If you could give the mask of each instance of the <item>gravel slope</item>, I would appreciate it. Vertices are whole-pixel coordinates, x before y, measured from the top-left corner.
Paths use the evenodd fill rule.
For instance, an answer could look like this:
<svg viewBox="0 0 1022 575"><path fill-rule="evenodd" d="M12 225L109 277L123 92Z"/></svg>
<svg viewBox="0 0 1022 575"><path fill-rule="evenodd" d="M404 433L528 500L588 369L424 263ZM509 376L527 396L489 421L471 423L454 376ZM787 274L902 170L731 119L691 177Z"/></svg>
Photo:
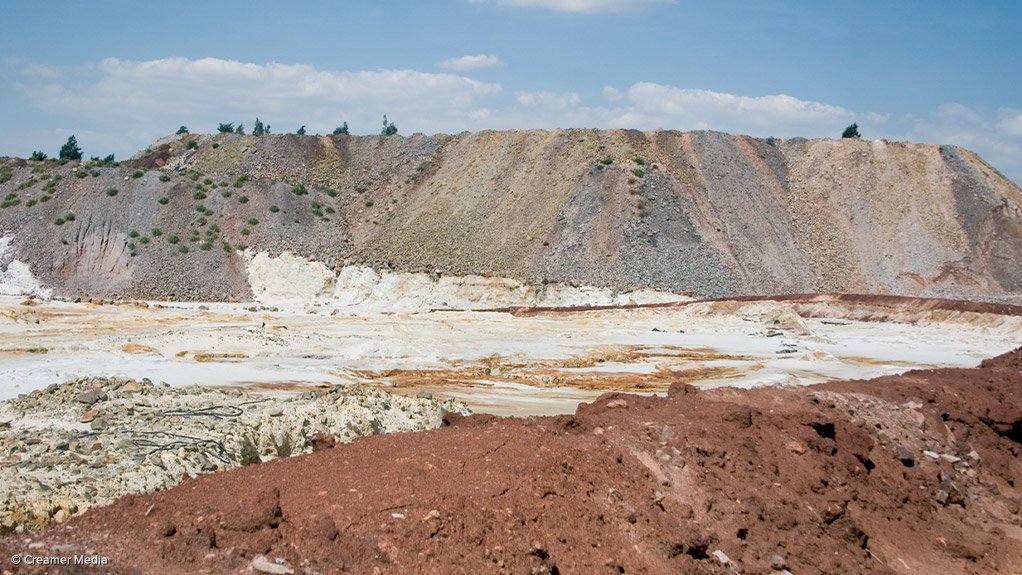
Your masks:
<svg viewBox="0 0 1022 575"><path fill-rule="evenodd" d="M14 237L12 257L30 264L35 274L59 295L224 300L250 297L240 246L275 255L285 250L336 267L356 262L380 269L503 276L531 283L550 281L628 289L651 287L704 297L829 291L1019 301L1022 294L1022 191L971 152L950 146L862 140L762 140L713 132L561 130L490 132L410 137L185 135L167 137L118 167L6 160L11 178L0 186L7 207L0 209L0 228Z"/></svg>

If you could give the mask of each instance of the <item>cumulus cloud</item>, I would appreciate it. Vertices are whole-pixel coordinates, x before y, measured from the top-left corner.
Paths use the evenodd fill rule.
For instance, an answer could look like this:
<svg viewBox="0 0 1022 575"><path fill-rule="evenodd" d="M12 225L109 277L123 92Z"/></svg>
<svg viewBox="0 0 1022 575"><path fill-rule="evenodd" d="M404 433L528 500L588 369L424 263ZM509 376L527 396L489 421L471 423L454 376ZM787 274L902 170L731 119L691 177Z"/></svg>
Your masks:
<svg viewBox="0 0 1022 575"><path fill-rule="evenodd" d="M497 66L501 63L499 58L494 55L484 55L467 55L459 57L446 59L438 64L440 68L456 71L463 71Z"/></svg>
<svg viewBox="0 0 1022 575"><path fill-rule="evenodd" d="M586 13L606 13L635 11L644 9L656 5L673 4L676 0L470 0L471 3L482 4L496 4L517 7L535 7L565 12Z"/></svg>
<svg viewBox="0 0 1022 575"><path fill-rule="evenodd" d="M213 131L219 122L245 122L250 126L256 115L279 131L293 131L305 123L310 133L328 133L344 120L358 133L376 133L384 113L397 123L403 134L418 131L441 131L448 125L466 125L481 101L501 92L501 85L481 82L452 73L429 73L412 70L324 71L308 65L271 63L259 64L212 58L195 59L169 58L146 61L107 59L80 69L68 70L59 78L52 74L42 78L31 63L21 63L18 89L28 96L34 105L55 116L74 117L79 125L91 122L108 124L108 129L121 129L121 147L128 141L137 149L184 123L195 131Z"/></svg>

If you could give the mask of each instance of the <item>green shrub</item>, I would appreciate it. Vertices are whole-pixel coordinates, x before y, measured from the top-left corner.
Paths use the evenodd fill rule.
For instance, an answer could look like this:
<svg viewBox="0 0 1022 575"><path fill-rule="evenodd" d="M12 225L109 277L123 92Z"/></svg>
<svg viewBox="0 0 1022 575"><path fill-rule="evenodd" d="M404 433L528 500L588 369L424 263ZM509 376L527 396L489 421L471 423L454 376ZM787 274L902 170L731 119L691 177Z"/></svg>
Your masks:
<svg viewBox="0 0 1022 575"><path fill-rule="evenodd" d="M638 165L642 166L645 165L645 160L641 157L636 157L635 159L634 157L634 162Z"/></svg>
<svg viewBox="0 0 1022 575"><path fill-rule="evenodd" d="M200 213L205 213L206 209L205 205L200 204L195 206L196 211Z"/></svg>
<svg viewBox="0 0 1022 575"><path fill-rule="evenodd" d="M77 218L76 217L74 213L69 211L65 214L64 219L68 222L73 221Z"/></svg>
<svg viewBox="0 0 1022 575"><path fill-rule="evenodd" d="M26 207L31 207L37 204L37 200L33 199L29 199L26 203Z"/></svg>
<svg viewBox="0 0 1022 575"><path fill-rule="evenodd" d="M102 174L97 170L91 170L89 173L90 176L94 177L98 177Z"/></svg>
<svg viewBox="0 0 1022 575"><path fill-rule="evenodd" d="M609 156L599 161L602 165L607 166L611 165L613 163L613 159Z"/></svg>
<svg viewBox="0 0 1022 575"><path fill-rule="evenodd" d="M189 132L187 127L183 125L179 127L179 128L175 134L178 135L188 134Z"/></svg>
<svg viewBox="0 0 1022 575"><path fill-rule="evenodd" d="M632 174L639 178L643 178L645 175L645 171L641 169L637 168L636 168L632 170L631 171Z"/></svg>
<svg viewBox="0 0 1022 575"><path fill-rule="evenodd" d="M113 197L117 195L119 191L115 188L110 188L106 190L106 195Z"/></svg>
<svg viewBox="0 0 1022 575"><path fill-rule="evenodd" d="M166 174L162 174L158 177L160 181L165 183L170 181L171 179L172 178L168 175Z"/></svg>
<svg viewBox="0 0 1022 575"><path fill-rule="evenodd" d="M251 226L254 226L259 224L259 220L255 218L251 218L247 220L247 224Z"/></svg>
<svg viewBox="0 0 1022 575"><path fill-rule="evenodd" d="M33 151L29 159L36 161L44 161L47 159L47 155L40 151Z"/></svg>
<svg viewBox="0 0 1022 575"><path fill-rule="evenodd" d="M5 166L0 166L0 183L4 183L10 180L13 174L10 166L3 165Z"/></svg>
<svg viewBox="0 0 1022 575"><path fill-rule="evenodd" d="M241 195L240 197L239 195L238 202L242 204L243 204L247 203L249 199L247 196L243 195Z"/></svg>
<svg viewBox="0 0 1022 575"><path fill-rule="evenodd" d="M132 238L136 238L139 237L140 234L136 231L134 230L130 230L128 234L128 237Z"/></svg>
<svg viewBox="0 0 1022 575"><path fill-rule="evenodd" d="M324 208L326 213L331 214L335 213L335 209L329 206L327 206Z"/></svg>
<svg viewBox="0 0 1022 575"><path fill-rule="evenodd" d="M234 123L219 123L218 127L217 129L219 133L231 133L235 131Z"/></svg>
<svg viewBox="0 0 1022 575"><path fill-rule="evenodd" d="M144 172L141 170L137 170L133 172L132 177L138 179L136 178L140 178L144 176Z"/></svg>
<svg viewBox="0 0 1022 575"><path fill-rule="evenodd" d="M172 235L167 238L168 243L172 244L176 244L179 243L180 239L177 235ZM154 233L153 235L158 235Z"/></svg>
<svg viewBox="0 0 1022 575"><path fill-rule="evenodd" d="M169 202L169 198L164 196L165 197L161 197L157 200L159 204L164 205L165 205Z"/></svg>
<svg viewBox="0 0 1022 575"><path fill-rule="evenodd" d="M249 234L251 233L250 230L248 228L244 228L241 230L241 234L245 236L251 235Z"/></svg>
<svg viewBox="0 0 1022 575"><path fill-rule="evenodd" d="M150 241L149 237L145 236L142 236L138 241L144 245L148 244Z"/></svg>
<svg viewBox="0 0 1022 575"><path fill-rule="evenodd" d="M210 251L212 247L212 243L205 241L200 244L199 247L202 251Z"/></svg>
<svg viewBox="0 0 1022 575"><path fill-rule="evenodd" d="M189 249L187 245L182 244L178 247L178 251L182 254L185 254L189 253Z"/></svg>
<svg viewBox="0 0 1022 575"><path fill-rule="evenodd" d="M326 189L325 192L328 196L333 198L337 196L337 191L333 189Z"/></svg>
<svg viewBox="0 0 1022 575"><path fill-rule="evenodd" d="M6 200L0 204L0 208L6 208L15 206L20 204L20 200L16 198Z"/></svg>
<svg viewBox="0 0 1022 575"><path fill-rule="evenodd" d="M214 149L216 149L220 147L220 144L218 143L213 143L211 147Z"/></svg>
<svg viewBox="0 0 1022 575"><path fill-rule="evenodd" d="M279 207L275 205L271 205L268 210L272 213L276 213L280 211Z"/></svg>
<svg viewBox="0 0 1022 575"><path fill-rule="evenodd" d="M383 127L381 131L381 135L388 136L395 135L399 132L396 126L393 122L388 122L387 116L385 114L383 117Z"/></svg>
<svg viewBox="0 0 1022 575"><path fill-rule="evenodd" d="M54 222L55 225L60 226L64 224L65 222L66 221L62 218L58 217Z"/></svg>
<svg viewBox="0 0 1022 575"><path fill-rule="evenodd" d="M151 235L154 237L158 237L162 235L162 232L160 228L153 228L151 231Z"/></svg>
<svg viewBox="0 0 1022 575"><path fill-rule="evenodd" d="M235 188L241 188L244 184L249 178L247 174L243 174L238 177L233 184Z"/></svg>
<svg viewBox="0 0 1022 575"><path fill-rule="evenodd" d="M207 196L204 192L200 191L198 191L193 194L193 199L198 200L202 200L207 198Z"/></svg>
<svg viewBox="0 0 1022 575"><path fill-rule="evenodd" d="M197 149L199 146L198 142L194 140L191 140L186 143L186 149L191 150Z"/></svg>
<svg viewBox="0 0 1022 575"><path fill-rule="evenodd" d="M39 198L39 200L42 204L43 203L47 202L53 197L48 195L44 195Z"/></svg>
<svg viewBox="0 0 1022 575"><path fill-rule="evenodd" d="M349 128L346 121L341 125L334 129L332 133L334 135L349 134Z"/></svg>
<svg viewBox="0 0 1022 575"><path fill-rule="evenodd" d="M372 207L374 204L373 200L368 200L365 202L365 206L368 207Z"/></svg>
<svg viewBox="0 0 1022 575"><path fill-rule="evenodd" d="M77 178L84 178L88 177L89 173L84 170L80 170L74 173Z"/></svg>
<svg viewBox="0 0 1022 575"><path fill-rule="evenodd" d="M309 194L305 185L300 183L293 186L291 190L295 195L301 196Z"/></svg>
<svg viewBox="0 0 1022 575"><path fill-rule="evenodd" d="M228 190L224 190L220 193L223 198L227 198L231 197L232 193L232 192Z"/></svg>
<svg viewBox="0 0 1022 575"><path fill-rule="evenodd" d="M204 226L208 223L208 221L205 216L201 217L196 220L196 224L201 227Z"/></svg>
<svg viewBox="0 0 1022 575"><path fill-rule="evenodd" d="M232 248L230 244L228 242L224 241L222 244L222 249L226 252L230 252Z"/></svg>
<svg viewBox="0 0 1022 575"><path fill-rule="evenodd" d="M859 134L857 123L853 123L846 128L843 132L841 138L860 138L860 132Z"/></svg>

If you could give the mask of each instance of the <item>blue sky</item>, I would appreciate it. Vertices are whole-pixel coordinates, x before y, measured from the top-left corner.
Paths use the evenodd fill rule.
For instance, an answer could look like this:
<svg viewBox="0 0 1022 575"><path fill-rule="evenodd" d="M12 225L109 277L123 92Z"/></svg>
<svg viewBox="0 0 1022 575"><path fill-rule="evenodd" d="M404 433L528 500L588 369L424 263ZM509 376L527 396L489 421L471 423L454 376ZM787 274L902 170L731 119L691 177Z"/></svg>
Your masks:
<svg viewBox="0 0 1022 575"><path fill-rule="evenodd" d="M865 137L958 144L973 149L1018 183L1022 174L1022 1L838 0L518 0L180 1L160 4L123 0L29 2L8 0L3 4L4 33L0 38L0 155L26 156L37 149L53 156L70 133L76 135L86 154L124 158L183 124L197 132L213 132L218 122L244 122L250 129L256 115L276 132L294 131L304 123L310 133L327 133L345 120L357 134L378 133L385 113L403 133L455 133L465 130L586 127L690 130L709 129L767 137L835 137L854 120Z"/></svg>

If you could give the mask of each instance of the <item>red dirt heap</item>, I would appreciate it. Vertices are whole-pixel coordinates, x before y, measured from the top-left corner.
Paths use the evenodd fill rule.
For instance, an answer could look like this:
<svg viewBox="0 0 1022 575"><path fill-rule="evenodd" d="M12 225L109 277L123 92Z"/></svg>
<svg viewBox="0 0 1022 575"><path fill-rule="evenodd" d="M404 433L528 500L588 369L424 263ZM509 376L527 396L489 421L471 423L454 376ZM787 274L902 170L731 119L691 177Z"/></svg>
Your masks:
<svg viewBox="0 0 1022 575"><path fill-rule="evenodd" d="M6 556L29 553L38 556L96 553L110 558L110 565L94 572L133 573L293 572L298 573L784 573L1022 573L1022 517L1019 513L1022 435L1022 348L973 368L914 371L901 376L800 388L700 391L678 382L666 398L608 394L571 416L504 419L489 416L449 417L444 429L366 438L307 455L193 479L167 492L124 499L42 533L12 535L0 541L3 568L24 572L76 572L71 568L11 566Z"/></svg>

